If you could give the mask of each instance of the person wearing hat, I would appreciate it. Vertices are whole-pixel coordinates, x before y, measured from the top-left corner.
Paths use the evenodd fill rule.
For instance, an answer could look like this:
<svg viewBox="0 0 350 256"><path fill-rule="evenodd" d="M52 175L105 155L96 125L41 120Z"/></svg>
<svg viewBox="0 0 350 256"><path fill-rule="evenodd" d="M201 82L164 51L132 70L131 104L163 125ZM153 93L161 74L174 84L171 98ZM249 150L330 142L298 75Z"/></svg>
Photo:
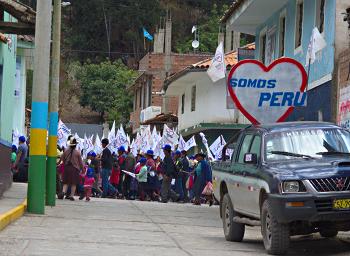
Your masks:
<svg viewBox="0 0 350 256"><path fill-rule="evenodd" d="M26 139L25 136L20 136L19 139L19 147L18 145L16 160L12 166L15 171L14 177L14 181L21 182L27 182L28 180L28 167L26 162L28 155L28 147L26 143Z"/></svg>
<svg viewBox="0 0 350 256"><path fill-rule="evenodd" d="M182 163L182 185L184 197L184 202L189 202L189 198L188 191L186 187L186 184L189 177L189 171L190 173L189 165L189 161L187 157L187 152L186 150L182 150L181 152L181 156L180 160Z"/></svg>
<svg viewBox="0 0 350 256"><path fill-rule="evenodd" d="M179 197L171 188L171 183L173 178L175 178L176 172L176 168L173 160L171 156L171 146L167 144L163 147L163 151L165 156L163 160L163 170L164 174L163 179L161 190L161 202L163 203L167 203L170 197L174 202L178 201Z"/></svg>
<svg viewBox="0 0 350 256"><path fill-rule="evenodd" d="M84 167L80 151L76 149L78 143L76 139L72 136L67 144L68 144L69 148L62 154L61 159L64 165L63 182L62 180L63 186L62 193L58 195L58 199L63 199L64 195L66 195L66 198L74 202L74 197L76 189L76 185L80 183L80 173ZM67 195L68 185L71 189L70 191L70 195Z"/></svg>
<svg viewBox="0 0 350 256"><path fill-rule="evenodd" d="M154 160L154 152L152 149L148 149L146 153L146 158L147 160L146 165L148 172L148 176L147 189L151 198L152 201L159 201L159 194L157 190L157 185L158 177L156 171L156 164Z"/></svg>
<svg viewBox="0 0 350 256"><path fill-rule="evenodd" d="M126 170L126 151L124 146L120 146L117 151L118 153L117 160L120 172L119 177L118 192L119 190L120 196L118 196L122 199L126 198L127 199L129 198L130 186L130 176L126 175L122 170Z"/></svg>
<svg viewBox="0 0 350 256"><path fill-rule="evenodd" d="M98 197L99 197L102 195L102 191L99 187L100 169L99 165L99 161L96 159L97 157L96 153L94 151L90 151L92 152L89 152L88 158L91 160L90 167L92 167L94 171L94 179L95 179L94 183L92 187L92 192L93 196Z"/></svg>
<svg viewBox="0 0 350 256"><path fill-rule="evenodd" d="M140 201L144 201L145 199L146 190L147 182L147 173L148 173L146 164L147 160L146 158L142 157L139 161L141 168L139 173L135 175L139 185L139 197Z"/></svg>
<svg viewBox="0 0 350 256"><path fill-rule="evenodd" d="M176 168L176 173L175 190L177 194L178 192L180 202L183 202L184 200L183 182L182 183L183 177L183 169L181 156L181 152L180 150L176 150L174 156L174 160Z"/></svg>
<svg viewBox="0 0 350 256"><path fill-rule="evenodd" d="M193 204L197 205L201 205L201 200L200 202L202 192L206 186L207 182L211 181L212 178L211 173L211 169L207 161L206 160L206 155L203 153L199 153L195 155L195 159L199 162L198 163L195 169L195 177L193 189L194 193L194 200Z"/></svg>
<svg viewBox="0 0 350 256"><path fill-rule="evenodd" d="M113 161L112 153L111 152L107 146L109 145L109 139L105 138L101 141L103 149L101 158L100 158L102 170L101 174L102 176L102 187L103 189L102 198L107 198L105 197L110 196L111 198L115 198L117 193L116 189L110 184L109 179L112 171Z"/></svg>

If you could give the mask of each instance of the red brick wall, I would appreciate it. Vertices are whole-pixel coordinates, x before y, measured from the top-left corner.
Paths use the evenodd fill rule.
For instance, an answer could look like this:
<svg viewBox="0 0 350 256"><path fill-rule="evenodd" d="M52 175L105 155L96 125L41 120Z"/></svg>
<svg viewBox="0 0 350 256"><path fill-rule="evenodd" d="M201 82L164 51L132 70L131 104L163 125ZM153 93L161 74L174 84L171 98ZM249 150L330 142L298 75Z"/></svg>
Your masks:
<svg viewBox="0 0 350 256"><path fill-rule="evenodd" d="M159 53L150 53L140 60L139 65L139 71L143 71L152 76L152 92L159 92L162 90L164 78L164 60L165 54ZM184 54L176 54L172 53L171 60L172 66L168 76L177 72L185 68L190 65L194 64L202 60L209 58L210 56L206 55ZM141 110L137 103L137 107L135 111L131 113L130 120L132 122L134 132L139 126L139 118ZM170 113L177 114L178 108L178 98L170 97L168 103L168 110ZM163 101L162 96L158 95L152 95L152 106L162 106ZM134 97L136 97L135 90L134 92Z"/></svg>

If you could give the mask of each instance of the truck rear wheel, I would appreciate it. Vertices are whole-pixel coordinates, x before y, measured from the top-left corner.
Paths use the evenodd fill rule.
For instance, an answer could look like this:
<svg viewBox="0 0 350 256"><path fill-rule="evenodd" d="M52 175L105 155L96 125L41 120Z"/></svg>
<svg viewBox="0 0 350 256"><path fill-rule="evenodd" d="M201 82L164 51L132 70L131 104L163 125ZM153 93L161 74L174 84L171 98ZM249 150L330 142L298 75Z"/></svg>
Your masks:
<svg viewBox="0 0 350 256"><path fill-rule="evenodd" d="M286 253L289 246L290 239L289 230L289 225L285 224L278 223L276 218L273 214L268 200L265 200L262 206L261 213L261 230L263 238L264 246L266 250L269 254L276 255L282 255Z"/></svg>
<svg viewBox="0 0 350 256"><path fill-rule="evenodd" d="M240 223L233 222L233 218L238 215L234 212L233 206L231 200L228 194L225 194L223 198L222 205L221 210L222 208L222 217L224 233L225 237L227 241L241 242L243 239L245 231L245 225Z"/></svg>

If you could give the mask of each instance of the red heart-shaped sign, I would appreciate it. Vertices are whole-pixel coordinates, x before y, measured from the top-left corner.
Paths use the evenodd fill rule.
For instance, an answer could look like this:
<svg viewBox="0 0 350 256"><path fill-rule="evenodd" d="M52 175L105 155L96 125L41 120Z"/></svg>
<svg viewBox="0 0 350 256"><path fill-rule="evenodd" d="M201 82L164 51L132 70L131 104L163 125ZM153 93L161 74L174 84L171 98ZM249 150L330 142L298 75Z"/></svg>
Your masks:
<svg viewBox="0 0 350 256"><path fill-rule="evenodd" d="M241 61L232 68L228 77L228 90L233 100L238 108L246 118L254 124L281 122L285 121L296 106L305 106L306 102L306 95L305 91L307 84L307 75L303 66L295 60L290 58L281 58L276 60L267 67L257 60L245 60Z"/></svg>

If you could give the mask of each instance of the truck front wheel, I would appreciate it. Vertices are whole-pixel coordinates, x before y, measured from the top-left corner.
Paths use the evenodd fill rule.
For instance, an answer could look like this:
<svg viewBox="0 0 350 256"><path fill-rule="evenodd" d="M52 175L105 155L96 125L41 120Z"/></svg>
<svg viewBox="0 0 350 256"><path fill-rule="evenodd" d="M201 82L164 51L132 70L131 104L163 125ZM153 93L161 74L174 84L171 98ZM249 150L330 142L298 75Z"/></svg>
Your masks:
<svg viewBox="0 0 350 256"><path fill-rule="evenodd" d="M286 253L289 246L290 239L289 230L289 226L286 224L278 223L276 218L273 214L268 200L265 200L262 206L261 213L261 230L263 238L264 246L266 250L269 254L276 255L282 255Z"/></svg>
<svg viewBox="0 0 350 256"><path fill-rule="evenodd" d="M227 241L241 242L243 239L245 231L245 225L240 223L233 222L233 218L237 215L234 210L233 207L231 200L228 194L225 194L223 198L221 210L222 210L222 217L224 233L225 237Z"/></svg>

